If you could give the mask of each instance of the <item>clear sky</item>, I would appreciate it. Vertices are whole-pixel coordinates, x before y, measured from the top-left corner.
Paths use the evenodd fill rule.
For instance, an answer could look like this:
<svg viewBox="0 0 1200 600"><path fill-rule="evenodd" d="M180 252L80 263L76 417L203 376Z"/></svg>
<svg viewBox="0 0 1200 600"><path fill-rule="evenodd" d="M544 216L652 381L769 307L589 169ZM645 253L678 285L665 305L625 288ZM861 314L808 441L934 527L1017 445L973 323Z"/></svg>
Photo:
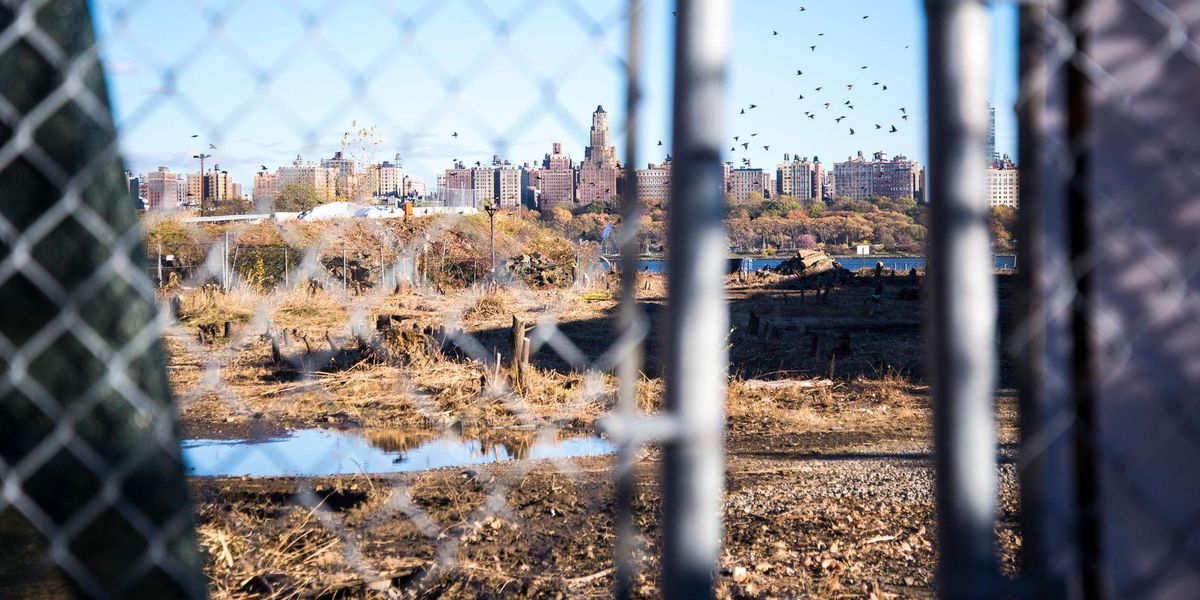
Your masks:
<svg viewBox="0 0 1200 600"><path fill-rule="evenodd" d="M582 158L592 111L600 104L609 112L620 156L624 154L624 1L611 0L93 0L125 155L131 169L144 172L165 164L178 172L198 168L191 156L203 150L249 190L252 175L262 164L273 170L301 153L309 161L332 155L352 123L377 125L381 142L375 160L402 153L406 169L429 182L454 159L487 162L495 153L515 163L536 161L558 140L576 160ZM728 114L724 124L732 148L727 159L772 168L786 151L835 163L860 150L905 154L925 162L923 3L913 0L734 0ZM645 0L642 51L644 97L637 162L659 162L670 150L672 0ZM998 151L1015 155L1016 19L1012 4L995 7L991 34L994 53L992 98L997 107Z"/></svg>

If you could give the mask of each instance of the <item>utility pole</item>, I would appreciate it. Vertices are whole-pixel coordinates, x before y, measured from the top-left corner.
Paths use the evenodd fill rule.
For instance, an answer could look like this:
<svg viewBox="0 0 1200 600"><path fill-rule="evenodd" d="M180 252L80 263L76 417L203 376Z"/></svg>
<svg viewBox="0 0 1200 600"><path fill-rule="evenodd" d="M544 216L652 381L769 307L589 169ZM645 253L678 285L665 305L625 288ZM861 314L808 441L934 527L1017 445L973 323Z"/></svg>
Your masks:
<svg viewBox="0 0 1200 600"><path fill-rule="evenodd" d="M483 206L489 217L490 232L489 234L491 265L491 270L492 276L494 279L496 272L496 258L494 238L495 229L494 228L495 215L498 209L494 203L489 203Z"/></svg>
<svg viewBox="0 0 1200 600"><path fill-rule="evenodd" d="M192 156L194 157L192 158L199 159L200 163L200 215L205 217L206 209L206 181L204 167L206 159L211 157L211 154L200 153Z"/></svg>

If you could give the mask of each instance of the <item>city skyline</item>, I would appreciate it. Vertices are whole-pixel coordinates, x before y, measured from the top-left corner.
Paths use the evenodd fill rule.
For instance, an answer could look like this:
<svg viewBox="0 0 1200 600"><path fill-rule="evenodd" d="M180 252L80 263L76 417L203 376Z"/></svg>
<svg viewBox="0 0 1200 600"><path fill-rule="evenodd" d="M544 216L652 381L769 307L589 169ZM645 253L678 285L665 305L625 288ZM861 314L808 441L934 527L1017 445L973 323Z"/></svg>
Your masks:
<svg viewBox="0 0 1200 600"><path fill-rule="evenodd" d="M382 157L402 153L408 170L429 182L456 157L469 163L499 154L516 163L533 161L557 140L579 158L590 137L584 111L601 104L612 109L612 144L625 159L622 2L587 3L571 12L551 3L525 12L485 2L473 13L454 3L451 8L398 8L394 18L370 18L376 7L353 2L322 13L315 2L299 1L293 5L146 2L129 11L110 0L97 0L95 13L124 155L132 171L150 172L162 163L189 172L192 154L207 152L239 181L249 182L260 165L294 155L327 157L352 121L379 124ZM877 148L925 160L923 14L918 3L865 0L837 3L808 2L804 12L785 2L736 2L731 27L736 43L730 61L725 127L730 136L758 133L753 145L725 157L769 166L783 152L819 156L827 163ZM670 152L670 2L647 0L644 7L643 94L637 164L661 163ZM1015 10L998 6L993 28L998 152L1016 155L1010 106L1015 102ZM861 121L854 136L824 112L823 102L844 103L848 84L859 94L849 119ZM408 18L413 19L411 46L395 42ZM817 104L804 89L829 96ZM898 108L906 107L910 118L902 122Z"/></svg>

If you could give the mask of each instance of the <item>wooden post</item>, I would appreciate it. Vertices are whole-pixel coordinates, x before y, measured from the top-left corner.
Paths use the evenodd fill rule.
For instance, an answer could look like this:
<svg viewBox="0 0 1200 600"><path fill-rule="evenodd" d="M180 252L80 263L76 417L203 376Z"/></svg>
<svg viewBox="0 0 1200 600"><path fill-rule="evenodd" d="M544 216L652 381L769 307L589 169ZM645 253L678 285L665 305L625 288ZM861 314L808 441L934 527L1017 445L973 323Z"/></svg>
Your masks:
<svg viewBox="0 0 1200 600"><path fill-rule="evenodd" d="M514 380L514 386L519 390L523 390L525 386L526 363L528 354L527 347L528 339L525 335L528 326L514 314L512 318L511 337L512 350L510 363Z"/></svg>
<svg viewBox="0 0 1200 600"><path fill-rule="evenodd" d="M282 358L279 344L277 338L269 325L268 324L267 334L271 347L271 351L273 364L277 366L282 363ZM286 330L284 330L285 334L286 336Z"/></svg>
<svg viewBox="0 0 1200 600"><path fill-rule="evenodd" d="M223 337L228 338L232 337L232 332L233 328L232 325L232 321L225 321L224 324Z"/></svg>

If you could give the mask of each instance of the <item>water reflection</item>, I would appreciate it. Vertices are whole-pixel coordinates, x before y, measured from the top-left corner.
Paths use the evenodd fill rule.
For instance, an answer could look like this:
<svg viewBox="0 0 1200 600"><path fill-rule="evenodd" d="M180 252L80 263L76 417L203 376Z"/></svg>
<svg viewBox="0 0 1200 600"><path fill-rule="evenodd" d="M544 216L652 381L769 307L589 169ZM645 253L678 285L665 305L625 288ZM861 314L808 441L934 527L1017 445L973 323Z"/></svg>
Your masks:
<svg viewBox="0 0 1200 600"><path fill-rule="evenodd" d="M616 450L612 444L599 437L575 437L560 439L540 437L531 432L494 432L478 439L463 439L430 432L368 431L362 433L320 429L292 431L280 436L254 440L193 439L183 442L183 453L189 476L318 476L372 473L411 472L438 468L474 465L510 460L532 460L607 454Z"/></svg>

